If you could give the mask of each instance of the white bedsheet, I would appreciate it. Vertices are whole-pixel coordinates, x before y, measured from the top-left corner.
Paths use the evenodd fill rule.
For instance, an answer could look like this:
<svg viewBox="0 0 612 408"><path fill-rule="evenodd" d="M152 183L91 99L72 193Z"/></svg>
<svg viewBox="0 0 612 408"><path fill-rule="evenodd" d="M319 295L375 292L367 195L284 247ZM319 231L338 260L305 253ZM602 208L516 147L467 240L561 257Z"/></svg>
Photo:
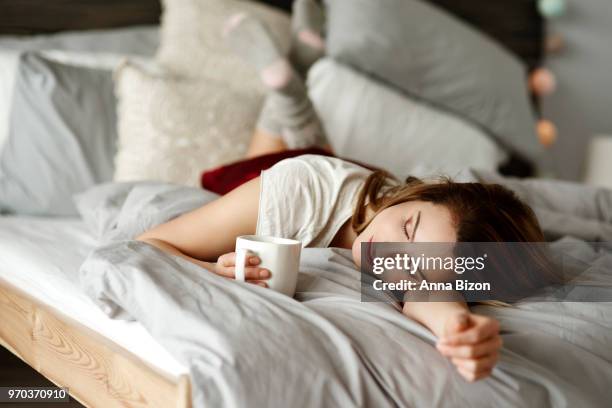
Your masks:
<svg viewBox="0 0 612 408"><path fill-rule="evenodd" d="M114 320L109 319L78 287L78 269L86 257L96 244L95 239L88 233L84 224L76 219L39 218L19 216L1 216L0 221L0 277L42 302L51 306L106 337L167 374L177 377L181 374L187 373L188 369L171 356L144 328L140 323Z"/></svg>

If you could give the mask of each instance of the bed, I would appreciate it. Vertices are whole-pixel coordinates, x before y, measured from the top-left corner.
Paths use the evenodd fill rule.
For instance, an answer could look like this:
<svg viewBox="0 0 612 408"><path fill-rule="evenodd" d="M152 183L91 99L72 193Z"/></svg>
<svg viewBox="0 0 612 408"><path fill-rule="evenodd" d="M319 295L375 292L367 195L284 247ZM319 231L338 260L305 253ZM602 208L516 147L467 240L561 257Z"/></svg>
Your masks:
<svg viewBox="0 0 612 408"><path fill-rule="evenodd" d="M95 407L131 406L190 407L189 381L186 368L170 356L138 323L114 321L108 318L79 290L75 280L79 266L96 243L78 219L57 217L52 218L0 216L0 344L59 386L69 387L71 396L86 406ZM0 34L12 36L2 46L20 46L16 35L38 35L70 30L78 37L78 30L100 30L137 25L142 37L126 47L140 47L143 54L153 53L156 45L153 30L144 25L158 24L161 9L158 1L136 0L114 2L86 1L76 2L1 1L3 11L0 21ZM65 45L45 38L27 45L32 49ZM81 44L73 41L76 50L97 48L91 41L85 40ZM107 40L116 42L111 33Z"/></svg>
<svg viewBox="0 0 612 408"><path fill-rule="evenodd" d="M0 328L0 341L4 346L58 385L68 386L72 396L87 406L189 406L189 384L186 368L173 359L138 323L109 320L75 284L79 266L96 243L80 221L73 219L45 219L8 216L0 218L0 266L2 273L0 280L0 318L3 323Z"/></svg>
<svg viewBox="0 0 612 408"><path fill-rule="evenodd" d="M353 262L350 250L334 248L303 248L295 298L245 283L231 281L203 271L199 266L129 238L150 227L216 197L197 188L161 184L101 185L82 195L79 206L86 224L100 232L102 245L94 250L80 268L79 278L82 290L111 318L137 320L176 359L190 368L192 406L285 406L299 401L308 406L438 406L555 407L574 406L603 407L611 399L612 321L609 301L612 297L612 252L607 244L612 238L612 191L547 181L519 181L473 171L471 181L493 180L510 186L534 208L547 235L560 237L549 245L555 257L580 260L571 286L514 303L512 307L474 306L475 312L495 317L501 323L504 346L491 377L473 384L463 380L448 360L434 350L435 337L425 328L400 314L401 305L394 301L372 301L361 290L365 281ZM604 241L604 245L591 245L596 240ZM176 197L182 197L179 209Z"/></svg>
<svg viewBox="0 0 612 408"><path fill-rule="evenodd" d="M100 243L81 219L62 217L34 217L3 215L0 221L0 343L57 385L69 387L71 395L85 405L92 407L142 407L187 407L192 405L189 367L171 354L151 333L151 329L136 321L111 319L77 285L77 271L90 252ZM76 3L69 1L55 1L52 8L47 2L0 0L4 12L0 18L0 32L4 34L35 34L71 30L96 29L158 23L161 10L158 2L153 0L106 1L90 0ZM516 8L500 7L482 10L478 2L461 2L435 1L496 38L517 55L530 67L535 67L540 59L543 24L530 1L516 2ZM266 1L288 10L291 1ZM313 253L312 259L336 255ZM486 16L496 15L495 19L482 18ZM529 23L524 23L527 14Z"/></svg>

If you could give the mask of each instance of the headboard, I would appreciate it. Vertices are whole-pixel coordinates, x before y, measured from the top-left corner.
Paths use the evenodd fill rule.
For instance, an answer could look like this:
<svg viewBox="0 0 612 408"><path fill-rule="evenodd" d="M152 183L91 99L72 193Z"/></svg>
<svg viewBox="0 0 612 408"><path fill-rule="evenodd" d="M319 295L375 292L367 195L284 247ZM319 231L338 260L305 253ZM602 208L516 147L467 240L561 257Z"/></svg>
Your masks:
<svg viewBox="0 0 612 408"><path fill-rule="evenodd" d="M0 34L36 34L70 30L84 30L159 23L161 12L160 0L0 0ZM539 65L543 54L544 32L544 21L538 13L535 0L517 0L505 1L483 0L421 0L432 2L494 38L517 56L531 69ZM503 173L526 176L531 173L532 165L519 160L511 160L507 167L502 169ZM257 0L289 11L294 0ZM537 108L537 101L533 101Z"/></svg>
<svg viewBox="0 0 612 408"><path fill-rule="evenodd" d="M158 0L0 0L0 34L36 34L70 30L83 30L158 23L161 12L161 7Z"/></svg>
<svg viewBox="0 0 612 408"><path fill-rule="evenodd" d="M68 30L77 30L94 29L144 24L155 24L159 22L161 8L159 0L0 0L0 34L24 34L47 33ZM542 50L544 26L543 20L538 14L535 0L492 1L488 0L426 0L438 5L493 37L522 59L531 68L535 67L542 58ZM287 10L291 9L292 0L258 0Z"/></svg>
<svg viewBox="0 0 612 408"><path fill-rule="evenodd" d="M47 33L68 30L98 29L131 25L159 23L161 8L159 0L0 0L0 34L24 34ZM516 54L530 67L534 67L541 60L544 24L536 9L536 2L532 0L514 0L510 2L504 2L481 0L427 0L442 7L490 35ZM258 0L287 10L291 8L292 0Z"/></svg>
<svg viewBox="0 0 612 408"><path fill-rule="evenodd" d="M99 29L135 25L156 24L160 22L161 9L160 0L0 0L0 34L37 34L71 30ZM291 8L292 0L258 0L287 10Z"/></svg>
<svg viewBox="0 0 612 408"><path fill-rule="evenodd" d="M491 36L523 60L530 69L537 67L542 60L545 29L544 20L538 12L536 0L520 0L502 1L480 0L427 0L435 4L457 16L461 19Z"/></svg>

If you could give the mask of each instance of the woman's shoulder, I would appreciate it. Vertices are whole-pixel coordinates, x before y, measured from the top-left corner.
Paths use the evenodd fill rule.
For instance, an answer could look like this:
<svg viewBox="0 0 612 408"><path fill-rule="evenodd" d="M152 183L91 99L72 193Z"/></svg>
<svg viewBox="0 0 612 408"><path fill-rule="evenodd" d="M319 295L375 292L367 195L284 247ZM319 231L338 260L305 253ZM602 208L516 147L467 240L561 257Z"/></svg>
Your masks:
<svg viewBox="0 0 612 408"><path fill-rule="evenodd" d="M262 173L261 181L260 202L257 233L265 235L276 235L301 240L305 246L328 246L339 227L350 217L354 205L353 201L367 178L373 172L356 164L337 158L318 155L303 155L281 161Z"/></svg>

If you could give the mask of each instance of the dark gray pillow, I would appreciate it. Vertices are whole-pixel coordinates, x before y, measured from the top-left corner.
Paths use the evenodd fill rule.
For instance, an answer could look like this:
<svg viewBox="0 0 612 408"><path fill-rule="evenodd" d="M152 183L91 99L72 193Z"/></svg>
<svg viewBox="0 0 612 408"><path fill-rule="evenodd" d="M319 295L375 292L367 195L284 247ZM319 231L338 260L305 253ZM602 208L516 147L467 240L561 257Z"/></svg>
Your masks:
<svg viewBox="0 0 612 408"><path fill-rule="evenodd" d="M112 75L110 71L71 66L50 61L33 53L25 53L20 56L19 66L15 83L7 138L0 151L0 211L4 213L56 216L78 215L71 196L95 184L112 179L114 157L116 150L116 117Z"/></svg>
<svg viewBox="0 0 612 408"><path fill-rule="evenodd" d="M407 93L453 113L482 127L503 146L527 159L536 160L541 150L535 132L535 120L527 92L526 69L519 60L491 39L435 6L419 0L328 0L328 53L335 58L369 74Z"/></svg>

